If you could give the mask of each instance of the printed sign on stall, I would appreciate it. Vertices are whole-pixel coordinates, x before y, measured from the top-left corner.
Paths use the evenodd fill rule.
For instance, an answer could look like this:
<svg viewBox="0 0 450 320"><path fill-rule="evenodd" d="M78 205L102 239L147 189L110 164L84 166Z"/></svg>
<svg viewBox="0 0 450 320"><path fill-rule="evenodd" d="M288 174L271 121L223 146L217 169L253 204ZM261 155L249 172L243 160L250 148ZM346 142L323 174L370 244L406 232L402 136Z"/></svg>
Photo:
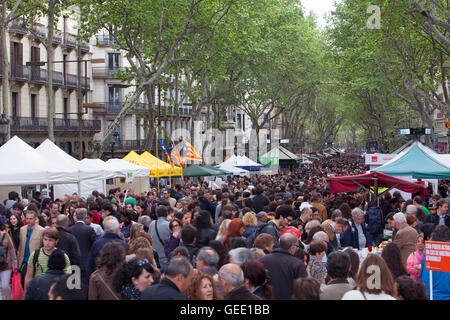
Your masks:
<svg viewBox="0 0 450 320"><path fill-rule="evenodd" d="M425 241L425 255L426 259L425 264L425 269L428 270L433 271L450 272L450 243L441 242Z"/></svg>

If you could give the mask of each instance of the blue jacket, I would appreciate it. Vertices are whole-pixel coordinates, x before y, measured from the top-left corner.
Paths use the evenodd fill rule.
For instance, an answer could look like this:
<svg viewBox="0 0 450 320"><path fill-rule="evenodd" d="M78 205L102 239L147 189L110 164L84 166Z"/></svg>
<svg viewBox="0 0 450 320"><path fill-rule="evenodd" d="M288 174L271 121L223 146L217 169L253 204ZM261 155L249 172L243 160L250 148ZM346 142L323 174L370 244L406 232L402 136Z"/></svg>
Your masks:
<svg viewBox="0 0 450 320"><path fill-rule="evenodd" d="M125 252L127 253L129 248L128 244L117 235L114 233L105 233L104 236L98 239L93 243L89 256L88 270L90 274L96 270L96 261L99 256L100 256L100 252L104 245L109 242L114 241L115 241L119 242L123 244L125 248Z"/></svg>
<svg viewBox="0 0 450 320"><path fill-rule="evenodd" d="M344 233L343 235L342 246L345 247L350 247L350 246L356 249L359 249L359 234L354 221L350 218L349 220L350 226ZM362 229L365 236L366 233L364 223L361 223Z"/></svg>
<svg viewBox="0 0 450 320"><path fill-rule="evenodd" d="M204 210L209 211L213 220L215 221L215 217L216 205L204 197L198 199L200 206L201 209Z"/></svg>
<svg viewBox="0 0 450 320"><path fill-rule="evenodd" d="M450 300L450 273L447 272L433 271L432 277L433 279L433 300ZM421 266L421 275L420 277L426 288L427 298L430 299L430 284L429 273L430 271L425 269L426 256L424 256Z"/></svg>
<svg viewBox="0 0 450 320"><path fill-rule="evenodd" d="M258 227L256 226L246 226L244 230L244 232L242 236L245 238L249 237L251 234L257 230L258 230Z"/></svg>

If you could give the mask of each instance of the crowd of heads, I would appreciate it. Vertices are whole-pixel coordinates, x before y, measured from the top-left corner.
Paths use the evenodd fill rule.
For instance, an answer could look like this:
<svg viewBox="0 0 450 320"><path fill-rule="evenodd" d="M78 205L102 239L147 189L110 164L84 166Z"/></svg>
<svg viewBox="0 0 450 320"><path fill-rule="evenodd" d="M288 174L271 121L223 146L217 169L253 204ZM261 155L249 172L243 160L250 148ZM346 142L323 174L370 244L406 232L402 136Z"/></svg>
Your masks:
<svg viewBox="0 0 450 320"><path fill-rule="evenodd" d="M0 215L8 220L0 220L2 229L18 229L23 226L37 224L45 228L44 239L58 241L58 228L67 228L81 221L88 226L101 226L96 236L101 237L105 234L115 234L127 244L127 248L118 242L109 242L104 245L96 261L96 270L103 270L105 275L111 278L111 288L119 297L128 299L139 298L145 290L168 278L188 299L222 299L241 286L253 291L263 288L259 297L263 299L274 299L270 276L260 259L278 249L289 253L304 265L308 275L294 280L291 299L320 299L323 286L336 279L350 281L354 287L370 294L385 293L401 299L425 299L424 288L419 282L412 280L402 263L400 249L393 241L384 248L381 255L370 254L360 263L360 257L353 248L332 247L351 226L350 222L363 223L368 208L374 204L370 199L369 191L362 189L338 195L329 192L327 177L334 174L347 175L365 173L362 158L355 156L342 156L313 162L311 166L294 171L287 171L272 175L239 176L229 177L220 188L212 189L209 183L200 179L163 187L153 184L151 190L139 193L118 188L110 189L106 195L94 190L87 198L68 194L58 199L41 198L39 193L32 199L23 199L15 192L11 192L0 209ZM383 217L390 227L397 229L404 225L415 226L420 222L422 228L417 242L419 246L434 236L435 241L449 241L449 229L434 227L424 222L423 206L426 200L418 196L406 201L398 194L383 196L390 206ZM381 289L374 289L367 285L367 270L372 264L381 268ZM67 276L52 286L48 296L55 298L72 299L75 293L67 291L61 283L67 280ZM168 238L158 239L151 226L163 220L168 222ZM441 189L430 195L436 208L449 208ZM325 258L323 276L317 277L314 265ZM275 234L261 231L269 224L274 224ZM380 208L384 203L375 203Z"/></svg>

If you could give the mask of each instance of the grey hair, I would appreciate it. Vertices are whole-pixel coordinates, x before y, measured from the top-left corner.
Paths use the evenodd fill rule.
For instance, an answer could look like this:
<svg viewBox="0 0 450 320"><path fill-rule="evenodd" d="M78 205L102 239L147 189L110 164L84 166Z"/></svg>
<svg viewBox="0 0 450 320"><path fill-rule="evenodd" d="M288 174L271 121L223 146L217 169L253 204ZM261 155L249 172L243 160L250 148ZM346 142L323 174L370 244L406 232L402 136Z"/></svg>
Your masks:
<svg viewBox="0 0 450 320"><path fill-rule="evenodd" d="M190 275L191 265L189 261L186 257L182 256L175 256L170 259L165 274L166 275L170 277L175 277L180 274L182 274L184 278L186 278Z"/></svg>
<svg viewBox="0 0 450 320"><path fill-rule="evenodd" d="M396 213L393 217L395 222L398 222L402 224L406 223L406 218L404 214L400 212L398 213Z"/></svg>
<svg viewBox="0 0 450 320"><path fill-rule="evenodd" d="M228 270L229 269L228 265L224 265L219 271L219 276L226 281L229 285L233 287L237 287L241 286L244 281L244 274L241 268L240 269L240 273L236 274Z"/></svg>
<svg viewBox="0 0 450 320"><path fill-rule="evenodd" d="M327 240L327 236L328 238L327 234L323 231L320 231L316 232L313 236L313 240L319 240L324 241L326 242Z"/></svg>
<svg viewBox="0 0 450 320"><path fill-rule="evenodd" d="M415 205L411 204L412 205L408 205L406 208L406 213L409 214L416 214L417 212L417 207Z"/></svg>
<svg viewBox="0 0 450 320"><path fill-rule="evenodd" d="M218 254L217 253L213 248L207 246L202 248L198 251L197 258L202 261L203 261L205 265L209 266L213 266L216 267L220 259Z"/></svg>
<svg viewBox="0 0 450 320"><path fill-rule="evenodd" d="M298 244L298 240L297 236L292 233L286 233L282 235L279 240L279 246L281 249L288 250L291 246L295 246Z"/></svg>
<svg viewBox="0 0 450 320"><path fill-rule="evenodd" d="M255 258L254 253L249 249L248 248L240 247L241 248L237 248L230 250L228 254L233 257L233 260L235 264L237 264L241 265L246 262L250 260L254 260Z"/></svg>
<svg viewBox="0 0 450 320"><path fill-rule="evenodd" d="M77 221L81 221L85 219L87 215L87 209L85 208L77 208L75 211L74 217L75 216Z"/></svg>
<svg viewBox="0 0 450 320"><path fill-rule="evenodd" d="M352 217L355 217L364 216L364 213L362 209L358 208L354 208L351 212Z"/></svg>
<svg viewBox="0 0 450 320"><path fill-rule="evenodd" d="M115 233L115 232L120 226L120 225L118 221L115 217L111 217L111 218L103 222L104 228L104 232L107 233Z"/></svg>
<svg viewBox="0 0 450 320"><path fill-rule="evenodd" d="M141 216L138 221L140 223L144 224L152 220L151 219L149 216L143 215L145 216Z"/></svg>

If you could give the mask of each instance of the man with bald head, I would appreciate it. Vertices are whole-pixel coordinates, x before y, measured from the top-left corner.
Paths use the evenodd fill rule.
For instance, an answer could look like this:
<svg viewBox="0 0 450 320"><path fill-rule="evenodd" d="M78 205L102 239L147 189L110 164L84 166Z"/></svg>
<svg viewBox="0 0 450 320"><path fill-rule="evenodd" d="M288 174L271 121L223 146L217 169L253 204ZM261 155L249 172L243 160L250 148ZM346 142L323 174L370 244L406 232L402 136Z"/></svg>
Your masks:
<svg viewBox="0 0 450 320"><path fill-rule="evenodd" d="M267 270L268 269L275 300L288 300L291 298L293 291L293 282L298 278L307 277L307 273L303 262L299 259L293 256L293 255L297 249L298 241L297 235L290 233L284 233L279 240L279 248L273 249L271 253L266 255L258 260L264 264Z"/></svg>
<svg viewBox="0 0 450 320"><path fill-rule="evenodd" d="M58 214L56 218L56 227L59 233L58 248L62 250L66 253L69 258L71 265L80 266L81 260L81 255L79 245L77 240L73 234L68 230L69 221L68 217L62 214Z"/></svg>
<svg viewBox="0 0 450 320"><path fill-rule="evenodd" d="M247 287L244 284L244 275L242 270L239 265L230 263L223 266L219 271L219 280L220 286L224 295L224 300L261 300L259 297L249 291Z"/></svg>

